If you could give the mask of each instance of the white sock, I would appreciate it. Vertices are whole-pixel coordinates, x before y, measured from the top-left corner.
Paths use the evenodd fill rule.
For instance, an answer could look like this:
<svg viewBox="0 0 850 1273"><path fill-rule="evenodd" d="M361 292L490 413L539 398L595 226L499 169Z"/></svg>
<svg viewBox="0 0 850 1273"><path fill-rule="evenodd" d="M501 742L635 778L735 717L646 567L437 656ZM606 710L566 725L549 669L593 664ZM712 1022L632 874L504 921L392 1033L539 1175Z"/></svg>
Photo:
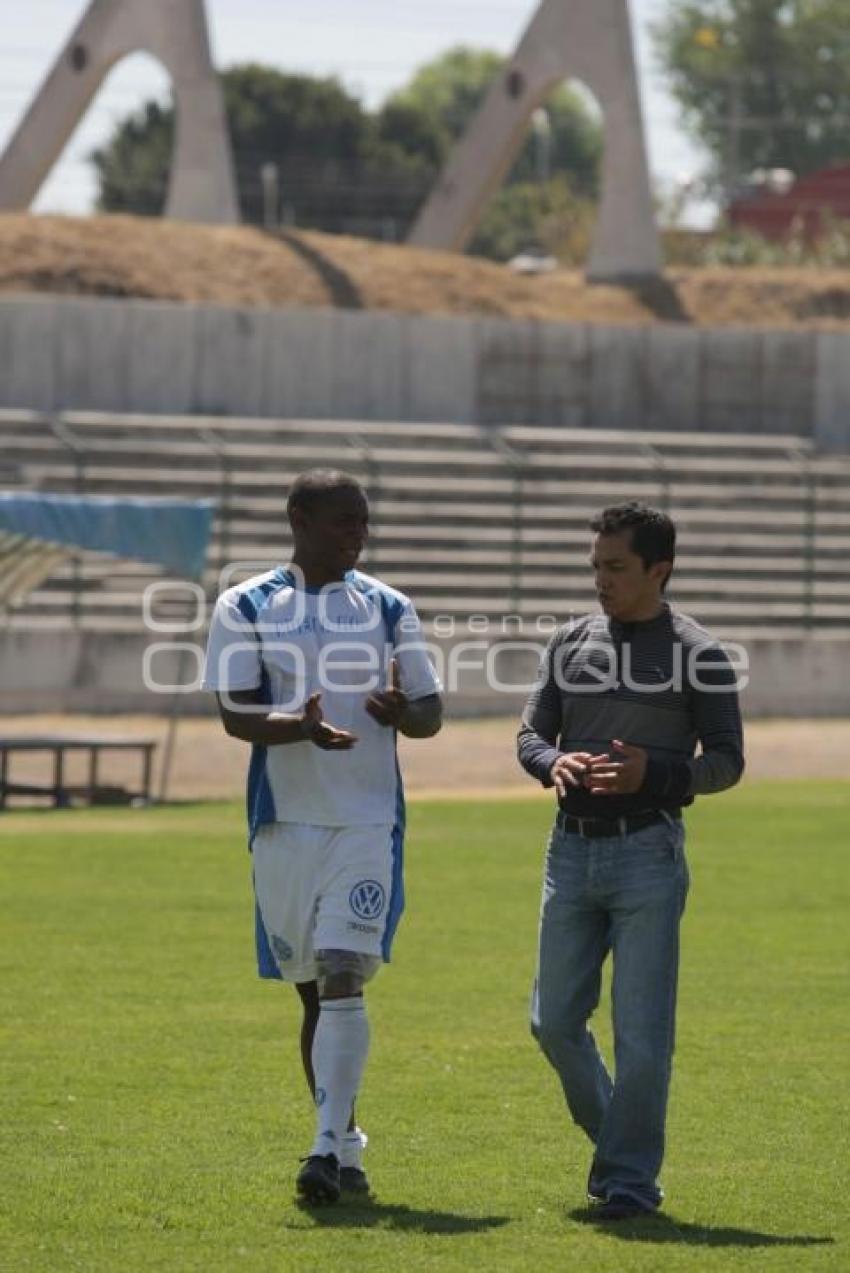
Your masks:
<svg viewBox="0 0 850 1273"><path fill-rule="evenodd" d="M368 1135L358 1126L352 1131L346 1131L341 1146L339 1158L341 1167L363 1169L363 1152L368 1142Z"/></svg>
<svg viewBox="0 0 850 1273"><path fill-rule="evenodd" d="M312 1049L312 1058L316 1089L317 1120L316 1137L311 1153L321 1155L334 1154L339 1158L368 1053L369 1031L364 1000L360 997L322 1001Z"/></svg>

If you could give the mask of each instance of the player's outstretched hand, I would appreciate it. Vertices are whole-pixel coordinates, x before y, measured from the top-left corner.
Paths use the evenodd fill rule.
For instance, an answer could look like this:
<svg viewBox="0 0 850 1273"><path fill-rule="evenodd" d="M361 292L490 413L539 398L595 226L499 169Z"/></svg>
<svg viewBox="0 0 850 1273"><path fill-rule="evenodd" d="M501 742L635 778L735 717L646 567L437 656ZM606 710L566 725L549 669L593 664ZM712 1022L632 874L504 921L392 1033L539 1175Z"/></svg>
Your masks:
<svg viewBox="0 0 850 1273"><path fill-rule="evenodd" d="M614 739L612 743L612 747L617 756L617 760L610 760L606 757L596 757L590 765L586 785L592 795L627 794L635 794L641 787L645 777L649 754L642 748Z"/></svg>
<svg viewBox="0 0 850 1273"><path fill-rule="evenodd" d="M321 692L315 692L307 699L302 716L301 725L304 738L310 741L323 750L346 750L352 748L357 741L357 737L349 731L336 728L324 720L320 704Z"/></svg>
<svg viewBox="0 0 850 1273"><path fill-rule="evenodd" d="M366 700L365 707L368 714L381 725L394 728L399 728L404 712L408 705L408 699L400 687L398 661L394 657L390 663L388 688L371 694Z"/></svg>

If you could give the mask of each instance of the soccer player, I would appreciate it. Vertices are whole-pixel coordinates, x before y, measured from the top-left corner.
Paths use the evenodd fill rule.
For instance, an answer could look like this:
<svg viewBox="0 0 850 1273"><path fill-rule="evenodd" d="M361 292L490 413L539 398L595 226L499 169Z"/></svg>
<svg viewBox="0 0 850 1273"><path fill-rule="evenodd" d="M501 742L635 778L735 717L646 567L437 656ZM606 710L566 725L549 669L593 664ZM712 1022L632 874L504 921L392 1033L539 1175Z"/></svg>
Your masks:
<svg viewBox="0 0 850 1273"><path fill-rule="evenodd" d="M592 563L601 610L559 629L549 644L518 735L518 756L526 770L557 793L558 809L547 852L540 923L538 965L532 1005L532 1031L559 1078L571 1116L595 1145L587 1190L592 1216L608 1222L655 1211L664 1197L657 1178L664 1151L666 1108L673 1050L680 922L688 888L681 810L697 796L722 791L739 781L743 768L742 730L733 668L724 650L704 629L666 603L663 596L675 559L675 528L667 514L631 503L609 507L593 520ZM615 1076L612 1080L587 1025L599 999L602 964L611 951Z"/></svg>
<svg viewBox="0 0 850 1273"><path fill-rule="evenodd" d="M356 479L339 471L313 470L295 479L286 504L294 542L291 562L225 591L217 601L209 638L203 688L216 691L225 730L253 746L248 779L248 814L256 908L256 946L260 976L294 983L303 1004L302 1061L316 1107L316 1137L297 1177L297 1191L309 1202L336 1202L342 1188L368 1191L361 1155L365 1139L354 1121L354 1105L368 1053L369 1036L363 990L389 952L403 906L402 861L404 802L396 755L396 732L423 739L441 728L441 697L413 605L405 595L355 569L367 540L369 512L366 496Z"/></svg>

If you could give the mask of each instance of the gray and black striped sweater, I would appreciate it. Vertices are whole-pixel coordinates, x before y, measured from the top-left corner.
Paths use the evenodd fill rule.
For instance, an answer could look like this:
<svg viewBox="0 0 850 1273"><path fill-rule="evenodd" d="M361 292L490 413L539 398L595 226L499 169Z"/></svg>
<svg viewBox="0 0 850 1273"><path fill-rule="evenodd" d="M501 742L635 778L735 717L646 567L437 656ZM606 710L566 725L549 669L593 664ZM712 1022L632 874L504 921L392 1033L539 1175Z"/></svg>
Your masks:
<svg viewBox="0 0 850 1273"><path fill-rule="evenodd" d="M553 786L549 771L560 752L610 753L613 738L645 748L650 756L644 783L635 795L593 796L583 788L569 788L560 806L577 817L612 817L660 808L675 813L697 795L718 792L736 784L744 769L742 728L736 678L742 669L734 667L720 644L695 621L665 605L658 617L627 625L601 614L588 615L562 628L552 637L542 661L537 681L527 703L518 736L518 758L525 769L546 786Z"/></svg>

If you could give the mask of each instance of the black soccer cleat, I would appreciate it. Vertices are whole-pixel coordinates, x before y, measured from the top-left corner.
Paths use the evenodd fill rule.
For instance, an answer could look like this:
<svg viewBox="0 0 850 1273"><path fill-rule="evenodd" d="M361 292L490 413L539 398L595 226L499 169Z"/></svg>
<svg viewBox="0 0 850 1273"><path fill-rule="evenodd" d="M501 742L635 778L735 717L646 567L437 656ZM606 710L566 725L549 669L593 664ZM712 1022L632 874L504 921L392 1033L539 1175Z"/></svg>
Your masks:
<svg viewBox="0 0 850 1273"><path fill-rule="evenodd" d="M370 1193L370 1185L365 1172L362 1168L354 1166L342 1166L339 1173L340 1187L343 1192L360 1194L364 1195Z"/></svg>
<svg viewBox="0 0 850 1273"><path fill-rule="evenodd" d="M296 1180L296 1187L299 1194L307 1202L313 1204L335 1203L339 1199L341 1190L339 1161L334 1154L327 1155L311 1155L304 1159Z"/></svg>

